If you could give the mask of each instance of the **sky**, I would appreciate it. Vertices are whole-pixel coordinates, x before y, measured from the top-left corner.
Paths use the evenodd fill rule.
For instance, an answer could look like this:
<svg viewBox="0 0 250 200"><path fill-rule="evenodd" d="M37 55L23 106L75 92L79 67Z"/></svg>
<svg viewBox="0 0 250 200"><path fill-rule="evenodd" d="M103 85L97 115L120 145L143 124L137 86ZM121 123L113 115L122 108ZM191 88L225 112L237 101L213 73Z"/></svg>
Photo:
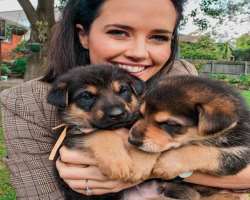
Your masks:
<svg viewBox="0 0 250 200"><path fill-rule="evenodd" d="M242 34L246 33L250 33L250 20L247 20L244 24L238 23L233 23L229 21L226 25L221 26L216 30L219 34L223 41L224 40L228 40L228 39L237 37ZM3 11L9 11L18 10L22 9L18 3L17 0L0 0L0 12ZM195 33L199 32L196 26L194 26L190 21L184 28L181 32L181 33L186 34ZM187 14L191 10L197 8L199 5L200 0L188 0L188 3L185 9L185 13L183 14ZM35 7L37 3L37 0L30 0Z"/></svg>

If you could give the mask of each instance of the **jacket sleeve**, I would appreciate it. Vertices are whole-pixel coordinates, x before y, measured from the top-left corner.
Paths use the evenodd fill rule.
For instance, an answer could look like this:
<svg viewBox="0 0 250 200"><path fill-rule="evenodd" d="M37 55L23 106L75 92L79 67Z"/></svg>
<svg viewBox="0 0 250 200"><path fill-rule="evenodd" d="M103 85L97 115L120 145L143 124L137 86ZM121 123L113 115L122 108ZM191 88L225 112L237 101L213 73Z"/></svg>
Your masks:
<svg viewBox="0 0 250 200"><path fill-rule="evenodd" d="M181 59L176 59L173 64L173 66L169 72L168 73L169 76L180 75L196 75L197 77L198 73L194 65L191 63L185 60Z"/></svg>
<svg viewBox="0 0 250 200"><path fill-rule="evenodd" d="M19 86L2 92L0 98L2 113L2 120L4 132L4 137L7 150L7 155L4 160L11 173L11 182L16 190L16 196L17 200L54 200L58 199L62 200L63 198L58 188L53 170L54 163L48 160L49 153L55 141L52 136L51 127L55 126L58 123L52 107L46 103L46 91L49 89L47 85L38 81L31 81Z"/></svg>

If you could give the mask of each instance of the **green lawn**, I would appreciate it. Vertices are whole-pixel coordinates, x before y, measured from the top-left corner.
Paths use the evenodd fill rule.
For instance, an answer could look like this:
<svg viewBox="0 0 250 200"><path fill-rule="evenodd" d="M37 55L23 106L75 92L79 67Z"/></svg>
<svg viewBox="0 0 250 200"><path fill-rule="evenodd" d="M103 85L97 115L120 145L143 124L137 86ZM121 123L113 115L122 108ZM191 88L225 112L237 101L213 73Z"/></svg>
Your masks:
<svg viewBox="0 0 250 200"><path fill-rule="evenodd" d="M3 133L1 125L1 115L0 117L0 200L15 200L16 198L14 189L11 186L9 180L9 173L7 169L2 160L2 159L6 154L6 152L4 146L3 137Z"/></svg>
<svg viewBox="0 0 250 200"><path fill-rule="evenodd" d="M242 91L241 93L245 99L248 105L250 106L250 91Z"/></svg>
<svg viewBox="0 0 250 200"><path fill-rule="evenodd" d="M5 156L6 152L4 146L3 137L3 133L1 125L1 115L0 117L0 200L15 200L16 198L14 189L11 186L9 180L9 173L6 167L2 161L2 158ZM249 106L250 106L250 91L242 91L241 93L246 100Z"/></svg>

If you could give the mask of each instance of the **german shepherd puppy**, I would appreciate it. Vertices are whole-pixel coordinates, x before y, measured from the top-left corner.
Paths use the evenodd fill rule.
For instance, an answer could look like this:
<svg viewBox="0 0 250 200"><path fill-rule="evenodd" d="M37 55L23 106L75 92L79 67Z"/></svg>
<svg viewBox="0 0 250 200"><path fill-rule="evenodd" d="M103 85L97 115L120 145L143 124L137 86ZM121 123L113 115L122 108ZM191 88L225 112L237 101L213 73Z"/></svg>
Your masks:
<svg viewBox="0 0 250 200"><path fill-rule="evenodd" d="M164 179L171 179L184 172L188 172L197 171L217 176L221 176L234 175L246 167L250 162L250 115L244 101L236 91L227 85L220 82L203 78L191 76L177 76L155 82L149 90L148 88L144 98L145 101L140 108L143 118L136 122L130 131L129 142L141 150L147 152L153 153L158 158L153 167L152 176ZM174 195L174 190L168 192L166 188L165 194L178 199L178 195ZM231 197L220 199L235 199ZM185 197L185 199L194 199L190 198Z"/></svg>
<svg viewBox="0 0 250 200"><path fill-rule="evenodd" d="M113 179L120 179L127 180L130 176L133 167L133 163L126 150L122 137L106 130L114 129L122 127L129 127L137 120L139 116L140 98L144 91L144 82L135 77L130 75L126 71L115 66L107 65L88 65L90 66L77 67L59 77L54 83L48 95L48 102L58 108L58 115L67 126L68 128L67 134L63 144L71 148L83 149L92 153L97 160L99 167L104 174ZM81 195L71 190L64 184L64 189L66 198L72 200L93 200L120 199L121 193L111 195L93 196L89 197ZM99 133L98 130L104 130Z"/></svg>

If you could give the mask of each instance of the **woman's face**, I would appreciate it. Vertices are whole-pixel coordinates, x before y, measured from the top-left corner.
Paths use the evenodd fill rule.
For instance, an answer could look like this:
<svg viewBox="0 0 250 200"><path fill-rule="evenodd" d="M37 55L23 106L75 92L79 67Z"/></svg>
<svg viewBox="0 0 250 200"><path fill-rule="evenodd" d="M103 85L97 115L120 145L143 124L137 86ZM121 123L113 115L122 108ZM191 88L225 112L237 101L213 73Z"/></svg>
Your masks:
<svg viewBox="0 0 250 200"><path fill-rule="evenodd" d="M170 0L106 0L102 7L99 15L92 24L92 25L88 34L85 33L81 26L76 26L83 30L79 32L80 41L82 46L89 49L90 60L92 64L98 64L107 63L118 64L118 66L125 69L135 76L136 76L145 81L152 77L155 74L162 68L169 58L171 53L171 39L173 31L174 30L177 16L174 6Z"/></svg>

